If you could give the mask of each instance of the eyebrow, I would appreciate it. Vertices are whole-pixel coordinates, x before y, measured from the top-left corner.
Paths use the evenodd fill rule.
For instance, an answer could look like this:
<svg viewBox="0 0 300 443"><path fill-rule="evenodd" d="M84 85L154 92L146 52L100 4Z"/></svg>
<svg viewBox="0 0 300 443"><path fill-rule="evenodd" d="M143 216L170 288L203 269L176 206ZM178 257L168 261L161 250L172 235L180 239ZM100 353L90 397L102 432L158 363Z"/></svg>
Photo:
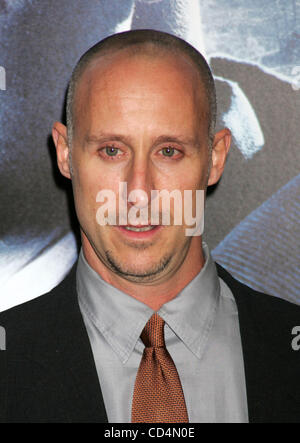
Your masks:
<svg viewBox="0 0 300 443"><path fill-rule="evenodd" d="M121 141L130 144L130 137L124 136L125 135L120 135L113 133L102 133L104 134L92 135L88 135L84 138L84 142L88 144L109 141Z"/></svg>
<svg viewBox="0 0 300 443"><path fill-rule="evenodd" d="M172 143L170 142L176 143L182 145L196 145L200 142L193 137L180 136L168 135L162 135L155 139L155 144L166 143Z"/></svg>
<svg viewBox="0 0 300 443"><path fill-rule="evenodd" d="M124 135L113 133L104 133L100 134L94 135L89 135L85 137L84 141L88 144L97 143L101 143L109 141L119 141L124 143L128 145L132 145L132 138ZM193 137L167 135L162 135L154 139L153 144L156 145L163 143L176 143L182 145L192 145L196 146L199 145L199 140Z"/></svg>

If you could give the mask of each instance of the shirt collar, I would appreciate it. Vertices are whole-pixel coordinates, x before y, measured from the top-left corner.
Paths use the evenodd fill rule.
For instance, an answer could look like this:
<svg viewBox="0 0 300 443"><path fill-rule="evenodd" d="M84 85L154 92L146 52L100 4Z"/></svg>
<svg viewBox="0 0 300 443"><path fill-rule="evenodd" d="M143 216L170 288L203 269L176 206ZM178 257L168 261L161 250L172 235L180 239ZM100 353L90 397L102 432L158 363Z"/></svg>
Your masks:
<svg viewBox="0 0 300 443"><path fill-rule="evenodd" d="M77 289L80 307L88 318L103 335L112 348L117 354L123 363L127 361L134 349L144 327L154 311L148 306L106 282L90 267L81 251L79 258L77 270ZM220 285L215 265L211 257L207 245L203 242L203 249L205 257L205 265L196 277L173 299L165 304L158 312L172 330L199 359L201 356L215 317L216 309L220 293Z"/></svg>
<svg viewBox="0 0 300 443"><path fill-rule="evenodd" d="M203 249L205 260L205 265L197 275L175 298L163 305L158 312L168 325L193 353L200 359L205 347L210 332L213 325L220 296L220 283L217 272L216 266L212 259L208 246L203 242Z"/></svg>

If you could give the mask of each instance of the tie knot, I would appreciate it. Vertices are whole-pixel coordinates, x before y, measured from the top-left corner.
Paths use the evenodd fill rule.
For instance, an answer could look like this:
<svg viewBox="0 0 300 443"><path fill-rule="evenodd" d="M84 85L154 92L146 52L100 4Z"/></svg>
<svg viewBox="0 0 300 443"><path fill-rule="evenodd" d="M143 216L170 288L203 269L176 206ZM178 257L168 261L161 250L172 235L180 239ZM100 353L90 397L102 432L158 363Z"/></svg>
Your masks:
<svg viewBox="0 0 300 443"><path fill-rule="evenodd" d="M145 326L141 334L141 339L146 347L165 347L164 332L164 327L165 321L156 313L154 313Z"/></svg>

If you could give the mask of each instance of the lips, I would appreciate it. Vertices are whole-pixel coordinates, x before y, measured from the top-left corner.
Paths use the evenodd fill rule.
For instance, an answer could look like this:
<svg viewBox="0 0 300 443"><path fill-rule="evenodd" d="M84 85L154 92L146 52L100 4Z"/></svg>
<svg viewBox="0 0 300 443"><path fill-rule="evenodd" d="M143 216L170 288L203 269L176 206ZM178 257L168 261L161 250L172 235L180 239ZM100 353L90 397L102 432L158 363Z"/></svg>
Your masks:
<svg viewBox="0 0 300 443"><path fill-rule="evenodd" d="M123 227L127 230L129 231L138 232L147 232L156 228L158 226L147 225L149 226L134 226L128 225Z"/></svg>
<svg viewBox="0 0 300 443"><path fill-rule="evenodd" d="M162 229L162 225L137 225L135 226L131 225L127 225L125 226L119 226L117 227L120 232L125 236L129 238L137 240L140 239L145 239L150 238L155 235L158 231Z"/></svg>

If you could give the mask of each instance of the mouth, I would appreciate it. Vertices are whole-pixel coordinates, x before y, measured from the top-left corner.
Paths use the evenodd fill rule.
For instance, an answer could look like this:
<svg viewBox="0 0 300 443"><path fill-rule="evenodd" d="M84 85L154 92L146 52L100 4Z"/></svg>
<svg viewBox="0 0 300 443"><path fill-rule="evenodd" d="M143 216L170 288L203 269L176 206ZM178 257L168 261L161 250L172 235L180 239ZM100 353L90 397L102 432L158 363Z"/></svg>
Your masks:
<svg viewBox="0 0 300 443"><path fill-rule="evenodd" d="M163 228L162 227L161 225L146 225L137 226L127 225L125 226L117 226L118 230L124 235L130 238L140 239L144 239L152 237L159 231Z"/></svg>
<svg viewBox="0 0 300 443"><path fill-rule="evenodd" d="M146 226L134 226L128 225L123 227L125 228L125 229L130 231L139 232L146 232L151 230L157 227L157 226L148 225Z"/></svg>

